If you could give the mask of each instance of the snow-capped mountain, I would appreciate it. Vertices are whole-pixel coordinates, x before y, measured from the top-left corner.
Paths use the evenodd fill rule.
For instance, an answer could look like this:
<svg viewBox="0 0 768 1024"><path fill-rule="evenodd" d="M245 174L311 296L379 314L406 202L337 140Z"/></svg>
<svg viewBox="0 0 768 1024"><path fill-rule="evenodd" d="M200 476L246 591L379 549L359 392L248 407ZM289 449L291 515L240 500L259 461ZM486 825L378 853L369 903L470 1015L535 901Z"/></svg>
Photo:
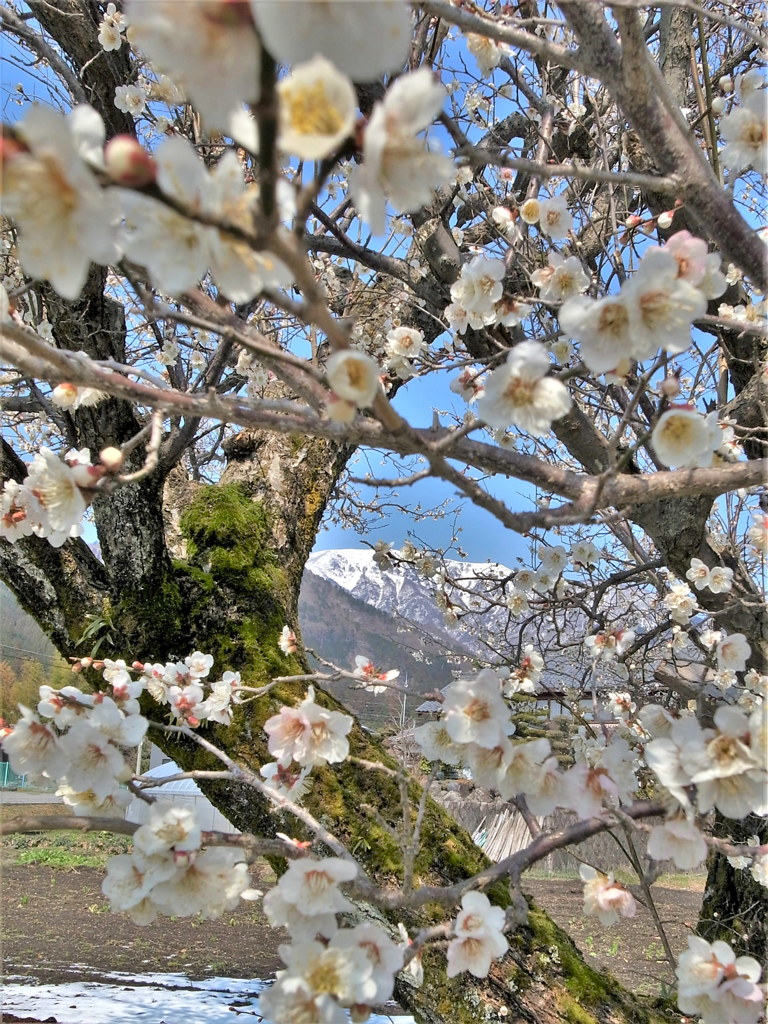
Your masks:
<svg viewBox="0 0 768 1024"><path fill-rule="evenodd" d="M397 619L404 625L411 623L433 636L450 638L451 644L475 652L478 644L471 636L479 630L492 633L507 617L501 610L488 607L487 602L472 595L486 592L493 582L509 577L510 569L498 564L461 562L448 560L443 564L447 576L458 584L438 585L439 579L427 577L411 564L393 564L391 568L382 569L374 560L374 552L368 549L338 549L313 553L308 561L306 570L339 586L355 598ZM459 616L456 624L447 624L435 600L436 591L447 593L453 611Z"/></svg>

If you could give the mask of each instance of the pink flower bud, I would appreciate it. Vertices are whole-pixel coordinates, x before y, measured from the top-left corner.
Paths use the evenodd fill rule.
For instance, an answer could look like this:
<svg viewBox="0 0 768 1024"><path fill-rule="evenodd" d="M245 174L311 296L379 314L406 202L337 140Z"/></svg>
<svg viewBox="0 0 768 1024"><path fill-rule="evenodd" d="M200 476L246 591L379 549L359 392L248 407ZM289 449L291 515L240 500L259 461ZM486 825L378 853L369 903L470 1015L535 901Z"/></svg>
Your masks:
<svg viewBox="0 0 768 1024"><path fill-rule="evenodd" d="M116 183L132 187L144 186L154 181L156 174L156 164L152 157L133 136L122 134L111 139L105 148L104 156L107 173Z"/></svg>
<svg viewBox="0 0 768 1024"><path fill-rule="evenodd" d="M658 216L657 221L659 228L666 229L670 227L672 223L675 211L673 210L664 212Z"/></svg>

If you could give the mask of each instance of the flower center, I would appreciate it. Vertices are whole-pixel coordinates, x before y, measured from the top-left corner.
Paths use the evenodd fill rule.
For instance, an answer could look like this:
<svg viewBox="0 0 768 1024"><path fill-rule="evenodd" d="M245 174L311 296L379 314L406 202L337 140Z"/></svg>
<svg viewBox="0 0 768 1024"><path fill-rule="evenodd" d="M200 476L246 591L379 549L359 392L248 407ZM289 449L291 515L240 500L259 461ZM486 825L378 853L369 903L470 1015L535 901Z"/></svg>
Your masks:
<svg viewBox="0 0 768 1024"><path fill-rule="evenodd" d="M335 135L342 127L343 121L338 111L333 105L322 82L315 82L304 87L296 86L281 98L287 109L287 119L292 129L301 134Z"/></svg>

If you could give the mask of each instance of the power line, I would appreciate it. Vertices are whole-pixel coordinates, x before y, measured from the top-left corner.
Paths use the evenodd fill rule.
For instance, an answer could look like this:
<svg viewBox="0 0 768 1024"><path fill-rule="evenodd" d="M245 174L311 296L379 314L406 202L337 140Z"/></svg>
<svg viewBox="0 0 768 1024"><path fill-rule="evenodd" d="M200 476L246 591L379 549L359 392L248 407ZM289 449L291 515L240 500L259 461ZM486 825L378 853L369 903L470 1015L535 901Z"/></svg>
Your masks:
<svg viewBox="0 0 768 1024"><path fill-rule="evenodd" d="M29 655L33 658L39 660L44 659L53 662L58 662L62 660L59 656L44 653L17 647L0 642L0 652L18 652Z"/></svg>

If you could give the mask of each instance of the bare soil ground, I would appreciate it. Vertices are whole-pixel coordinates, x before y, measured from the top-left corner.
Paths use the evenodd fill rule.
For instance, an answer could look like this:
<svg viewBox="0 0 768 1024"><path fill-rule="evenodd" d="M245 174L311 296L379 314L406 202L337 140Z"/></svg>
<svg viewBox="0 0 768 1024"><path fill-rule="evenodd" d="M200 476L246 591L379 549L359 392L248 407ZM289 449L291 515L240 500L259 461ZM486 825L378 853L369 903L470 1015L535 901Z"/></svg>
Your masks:
<svg viewBox="0 0 768 1024"><path fill-rule="evenodd" d="M86 974L92 981L111 972L148 973L182 973L195 980L217 976L268 979L282 966L277 948L287 937L268 928L259 902L243 904L219 921L203 921L196 918L160 919L154 924L140 928L125 917L111 914L101 891L103 868L81 864L101 863L106 853L121 852L98 834L72 836L73 846L58 850L64 864L79 860L80 867L18 862L46 851L54 834L10 838L2 852L2 917L4 975L9 979L19 975L38 979L41 984L73 981ZM641 994L658 995L674 978L649 909L639 905L637 915L608 929L583 914L583 886L577 878L526 878L523 887L571 935L591 966L611 973L628 988ZM656 907L675 955L682 951L700 910L704 878L678 876L653 888ZM274 880L268 868L253 868L253 885L265 891ZM1 810L6 818L42 812L42 808L5 807Z"/></svg>
<svg viewBox="0 0 768 1024"><path fill-rule="evenodd" d="M65 869L34 864L6 865L2 877L4 974L31 975L48 982L71 981L77 964L99 971L183 973L196 979L214 976L269 978L281 965L276 948L286 937L268 928L259 903L244 903L221 920L161 919L145 928L134 925L125 917L111 914L100 890L103 871L89 866ZM524 888L570 933L590 964L608 971L633 991L658 995L662 983L674 980L649 911L639 906L637 916L608 929L582 914L582 885L576 880L529 880ZM654 888L658 910L675 954L685 948L687 935L697 919L701 890L658 886ZM263 889L268 877L255 882Z"/></svg>

